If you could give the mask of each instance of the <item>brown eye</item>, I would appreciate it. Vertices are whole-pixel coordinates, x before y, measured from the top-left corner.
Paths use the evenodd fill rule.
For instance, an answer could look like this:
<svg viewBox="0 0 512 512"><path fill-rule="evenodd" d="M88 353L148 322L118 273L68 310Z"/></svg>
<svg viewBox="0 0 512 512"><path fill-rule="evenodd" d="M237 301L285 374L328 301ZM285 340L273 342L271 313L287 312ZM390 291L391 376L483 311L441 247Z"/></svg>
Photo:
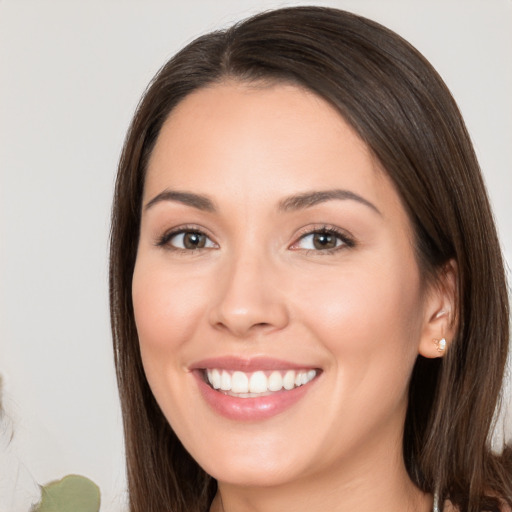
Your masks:
<svg viewBox="0 0 512 512"><path fill-rule="evenodd" d="M330 233L314 233L312 236L312 241L314 248L319 250L328 249L332 249L336 247L338 243L339 239L334 235Z"/></svg>
<svg viewBox="0 0 512 512"><path fill-rule="evenodd" d="M206 236L202 234L194 232L188 232L183 234L183 245L186 249L190 249L192 250L205 247L206 243Z"/></svg>
<svg viewBox="0 0 512 512"><path fill-rule="evenodd" d="M308 251L315 251L321 253L328 253L340 249L354 247L354 241L345 234L331 228L323 228L325 229L314 230L300 237L300 238L291 248L295 250L300 249Z"/></svg>
<svg viewBox="0 0 512 512"><path fill-rule="evenodd" d="M164 236L157 245L166 246L172 249L184 250L191 251L201 249L216 248L216 245L208 236L201 232L197 231L180 231Z"/></svg>

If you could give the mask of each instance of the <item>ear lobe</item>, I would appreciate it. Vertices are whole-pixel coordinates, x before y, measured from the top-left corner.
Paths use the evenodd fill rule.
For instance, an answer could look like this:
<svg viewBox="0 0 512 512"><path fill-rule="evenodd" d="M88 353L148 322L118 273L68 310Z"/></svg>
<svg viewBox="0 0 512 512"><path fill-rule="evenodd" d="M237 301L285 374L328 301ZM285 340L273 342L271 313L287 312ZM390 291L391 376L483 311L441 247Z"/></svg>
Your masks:
<svg viewBox="0 0 512 512"><path fill-rule="evenodd" d="M458 289L457 282L458 272L455 260L450 260L440 271L435 282L430 285L426 295L424 306L424 318L421 338L418 350L420 355L429 358L443 357L456 334L458 321L457 316Z"/></svg>

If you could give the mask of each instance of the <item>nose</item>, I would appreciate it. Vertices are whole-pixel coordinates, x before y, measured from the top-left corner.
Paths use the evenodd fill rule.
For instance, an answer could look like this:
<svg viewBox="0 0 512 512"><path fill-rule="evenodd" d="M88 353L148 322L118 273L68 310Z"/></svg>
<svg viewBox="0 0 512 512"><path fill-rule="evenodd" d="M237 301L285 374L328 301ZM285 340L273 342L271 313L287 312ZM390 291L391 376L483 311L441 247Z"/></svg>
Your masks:
<svg viewBox="0 0 512 512"><path fill-rule="evenodd" d="M209 319L212 326L216 329L223 330L238 338L245 338L258 333L268 333L282 329L289 323L289 315L283 291L279 285L278 271L267 260L260 256L253 255L246 257L236 257L225 263L225 267L219 272L217 292L210 311Z"/></svg>

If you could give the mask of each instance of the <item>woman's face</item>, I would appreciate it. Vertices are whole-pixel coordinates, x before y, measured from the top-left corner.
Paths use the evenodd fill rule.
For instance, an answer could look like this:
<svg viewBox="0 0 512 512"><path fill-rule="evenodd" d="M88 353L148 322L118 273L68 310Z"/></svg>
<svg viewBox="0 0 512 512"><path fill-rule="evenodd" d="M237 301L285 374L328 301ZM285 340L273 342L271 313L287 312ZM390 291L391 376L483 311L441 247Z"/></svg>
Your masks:
<svg viewBox="0 0 512 512"><path fill-rule="evenodd" d="M240 485L273 485L344 471L369 470L400 451L407 396L408 380L423 339L429 314L412 245L411 224L391 183L363 142L331 106L316 95L291 85L255 86L226 83L196 91L181 102L164 124L150 160L144 190L140 238L133 280L133 301L143 363L149 384L161 409L184 446L206 471L222 482Z"/></svg>

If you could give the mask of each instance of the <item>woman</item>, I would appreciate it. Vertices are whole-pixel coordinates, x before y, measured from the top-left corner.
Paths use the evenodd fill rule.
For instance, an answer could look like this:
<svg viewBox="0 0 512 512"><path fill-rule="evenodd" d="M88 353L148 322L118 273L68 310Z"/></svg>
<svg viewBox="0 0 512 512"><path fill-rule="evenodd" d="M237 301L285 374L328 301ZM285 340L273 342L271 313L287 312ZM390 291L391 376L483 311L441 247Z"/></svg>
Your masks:
<svg viewBox="0 0 512 512"><path fill-rule="evenodd" d="M114 203L111 254L111 311L118 377L124 418L130 501L132 511L353 510L504 510L512 504L511 456L507 448L500 457L490 453L487 442L502 381L508 345L508 304L503 266L491 212L472 146L456 105L439 76L418 52L395 34L373 22L332 8L296 7L263 13L229 29L198 38L165 64L150 85L133 120L120 163Z"/></svg>

